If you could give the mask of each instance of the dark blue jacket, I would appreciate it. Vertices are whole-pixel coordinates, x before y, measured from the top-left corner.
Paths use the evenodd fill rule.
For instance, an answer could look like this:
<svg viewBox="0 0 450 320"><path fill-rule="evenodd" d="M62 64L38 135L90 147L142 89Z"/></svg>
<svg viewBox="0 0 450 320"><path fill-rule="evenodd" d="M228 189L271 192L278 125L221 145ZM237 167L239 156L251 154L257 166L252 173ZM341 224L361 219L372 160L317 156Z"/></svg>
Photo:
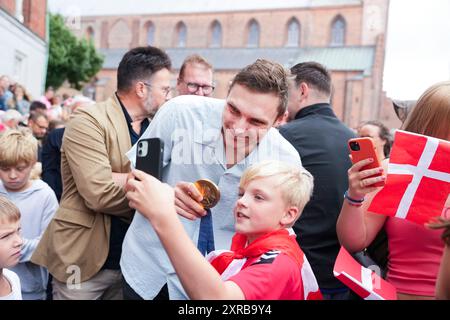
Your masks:
<svg viewBox="0 0 450 320"><path fill-rule="evenodd" d="M354 138L355 134L337 118L329 104L314 104L299 111L294 120L280 128L280 133L298 150L303 166L314 176L314 188L313 195L294 227L298 241L313 269L321 289L334 289L345 286L333 276L333 268L340 246L336 231L336 222L341 209L344 193L348 187L347 171L351 165L348 154L347 142L350 138Z"/></svg>

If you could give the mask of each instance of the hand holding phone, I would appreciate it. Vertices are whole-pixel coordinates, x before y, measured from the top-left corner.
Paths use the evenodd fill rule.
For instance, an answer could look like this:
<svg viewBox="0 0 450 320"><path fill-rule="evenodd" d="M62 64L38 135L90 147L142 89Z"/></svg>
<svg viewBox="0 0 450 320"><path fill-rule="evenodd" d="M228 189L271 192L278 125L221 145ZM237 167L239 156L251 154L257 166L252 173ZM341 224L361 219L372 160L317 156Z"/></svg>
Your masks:
<svg viewBox="0 0 450 320"><path fill-rule="evenodd" d="M163 161L164 145L162 140L158 138L150 138L148 139L143 139L139 140L137 144L136 163L136 169L143 171L162 181L162 171Z"/></svg>
<svg viewBox="0 0 450 320"><path fill-rule="evenodd" d="M355 164L363 160L371 158L374 160L361 168L359 172L363 171L376 168L381 167L381 163L378 157L375 146L373 142L372 138L366 137L359 138L355 138L348 141L349 150L352 157L352 163ZM384 181L380 181L370 185L370 187L380 187L384 186L385 182ZM381 176L383 172L381 172L363 178L366 179Z"/></svg>

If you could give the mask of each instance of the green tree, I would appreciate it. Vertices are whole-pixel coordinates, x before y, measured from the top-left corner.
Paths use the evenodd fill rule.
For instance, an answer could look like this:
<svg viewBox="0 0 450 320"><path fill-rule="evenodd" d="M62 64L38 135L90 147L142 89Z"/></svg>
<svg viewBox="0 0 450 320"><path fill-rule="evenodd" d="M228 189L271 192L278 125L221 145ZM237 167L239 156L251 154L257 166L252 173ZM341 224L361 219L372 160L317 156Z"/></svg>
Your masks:
<svg viewBox="0 0 450 320"><path fill-rule="evenodd" d="M46 86L52 86L56 88L60 87L67 79L70 85L78 90L82 89L83 83L87 82L100 70L103 63L103 57L98 54L92 42L84 39L78 40L67 27L62 16L50 14L50 29L49 52L49 57L46 82Z"/></svg>

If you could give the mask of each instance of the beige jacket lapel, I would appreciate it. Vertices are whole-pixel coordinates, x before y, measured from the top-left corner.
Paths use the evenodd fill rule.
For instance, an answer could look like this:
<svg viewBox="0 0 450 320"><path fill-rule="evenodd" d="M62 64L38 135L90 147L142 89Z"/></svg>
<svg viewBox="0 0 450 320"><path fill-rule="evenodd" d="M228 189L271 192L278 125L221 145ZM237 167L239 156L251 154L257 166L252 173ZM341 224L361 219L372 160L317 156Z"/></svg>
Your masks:
<svg viewBox="0 0 450 320"><path fill-rule="evenodd" d="M125 154L131 147L131 140L127 123L120 103L115 95L111 98L108 103L110 107L107 111L107 114L112 124L113 129L116 131L117 145L122 156L122 162L124 166L129 161Z"/></svg>

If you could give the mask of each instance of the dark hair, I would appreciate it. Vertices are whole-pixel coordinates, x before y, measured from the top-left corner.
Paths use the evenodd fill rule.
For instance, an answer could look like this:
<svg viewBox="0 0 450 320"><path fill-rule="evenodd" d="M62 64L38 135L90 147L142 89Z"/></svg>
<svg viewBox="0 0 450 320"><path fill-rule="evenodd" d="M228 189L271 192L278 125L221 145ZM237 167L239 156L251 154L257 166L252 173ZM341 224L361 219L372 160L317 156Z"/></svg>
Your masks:
<svg viewBox="0 0 450 320"><path fill-rule="evenodd" d="M39 111L45 111L46 113L47 108L45 104L39 101L32 101L30 105L30 112Z"/></svg>
<svg viewBox="0 0 450 320"><path fill-rule="evenodd" d="M47 116L46 112L43 112L39 110L34 110L36 111L30 112L28 119L30 121L36 122L38 119L42 117L48 120L48 116Z"/></svg>
<svg viewBox="0 0 450 320"><path fill-rule="evenodd" d="M136 81L144 80L150 78L155 73L165 68L170 70L171 66L171 62L169 57L165 52L160 49L155 47L148 46L146 47L137 47L127 52L123 57L118 67L117 80L117 90L120 92L128 92Z"/></svg>
<svg viewBox="0 0 450 320"><path fill-rule="evenodd" d="M389 157L391 149L392 143L392 136L389 129L381 122L376 120L369 120L371 121L366 121L360 124L358 128L360 128L366 125L370 125L375 126L379 128L379 137L386 142L384 146L383 150L385 157Z"/></svg>
<svg viewBox="0 0 450 320"><path fill-rule="evenodd" d="M299 63L292 67L291 70L292 75L295 76L295 81L297 86L304 82L318 91L331 97L332 88L331 83L331 77L329 72L326 67L319 63L310 61L311 62L307 62Z"/></svg>
<svg viewBox="0 0 450 320"><path fill-rule="evenodd" d="M274 93L280 100L278 108L278 118L286 113L288 97L288 71L283 66L278 63L263 59L258 59L252 64L247 66L236 75L231 83L229 91L232 89L235 84L242 85L251 90L260 93Z"/></svg>

